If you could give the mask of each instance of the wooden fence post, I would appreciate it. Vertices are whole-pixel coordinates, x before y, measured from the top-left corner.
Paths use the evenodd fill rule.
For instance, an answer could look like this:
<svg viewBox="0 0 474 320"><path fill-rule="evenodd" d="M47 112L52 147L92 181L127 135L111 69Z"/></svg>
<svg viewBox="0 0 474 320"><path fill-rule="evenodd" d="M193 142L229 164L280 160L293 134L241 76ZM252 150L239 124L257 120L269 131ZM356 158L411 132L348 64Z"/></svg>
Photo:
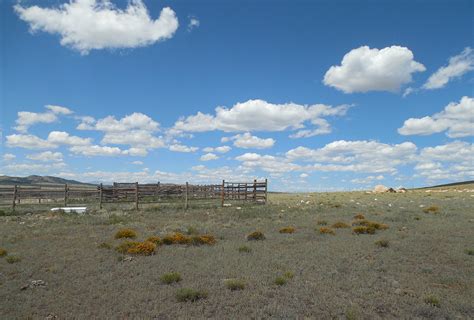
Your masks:
<svg viewBox="0 0 474 320"><path fill-rule="evenodd" d="M64 189L64 207L67 207L68 197L68 186L69 185L65 184Z"/></svg>
<svg viewBox="0 0 474 320"><path fill-rule="evenodd" d="M185 189L185 210L189 209L188 208L188 198L189 186L188 182L186 182Z"/></svg>
<svg viewBox="0 0 474 320"><path fill-rule="evenodd" d="M100 183L99 188L99 208L102 209L103 195L103 185L104 184Z"/></svg>
<svg viewBox="0 0 474 320"><path fill-rule="evenodd" d="M268 198L267 199L268 195L268 187L267 189L268 185L268 181L269 180L265 179L265 204L267 204Z"/></svg>
<svg viewBox="0 0 474 320"><path fill-rule="evenodd" d="M14 185L13 192L12 208L14 211L15 209L16 204L17 192L17 185Z"/></svg>
<svg viewBox="0 0 474 320"><path fill-rule="evenodd" d="M221 198L221 207L224 207L225 190L225 180L222 180Z"/></svg>
<svg viewBox="0 0 474 320"><path fill-rule="evenodd" d="M257 200L257 191L256 187L257 181L258 180L254 179L253 186L253 201L256 202Z"/></svg>
<svg viewBox="0 0 474 320"><path fill-rule="evenodd" d="M138 210L139 202L139 186L137 181L135 184L135 209Z"/></svg>

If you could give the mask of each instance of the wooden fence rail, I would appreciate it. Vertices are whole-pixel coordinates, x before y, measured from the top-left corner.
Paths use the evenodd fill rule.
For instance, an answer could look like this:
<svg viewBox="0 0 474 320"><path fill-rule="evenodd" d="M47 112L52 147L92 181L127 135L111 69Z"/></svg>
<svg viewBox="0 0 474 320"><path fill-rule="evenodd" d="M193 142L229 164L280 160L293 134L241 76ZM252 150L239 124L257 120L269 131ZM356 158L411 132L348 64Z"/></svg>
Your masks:
<svg viewBox="0 0 474 320"><path fill-rule="evenodd" d="M194 185L187 182L183 185L175 184L163 184L159 182L155 184L123 183L115 183L108 185L101 184L97 186L60 185L4 186L0 186L0 203L10 202L12 209L23 203L59 202L66 207L71 204L98 202L101 209L105 203L134 203L137 210L140 203L160 203L167 199L183 199L186 210L190 200L219 199L223 207L226 200L248 201L265 204L267 200L267 178L263 181L243 182L227 182L223 179L222 184L200 185Z"/></svg>

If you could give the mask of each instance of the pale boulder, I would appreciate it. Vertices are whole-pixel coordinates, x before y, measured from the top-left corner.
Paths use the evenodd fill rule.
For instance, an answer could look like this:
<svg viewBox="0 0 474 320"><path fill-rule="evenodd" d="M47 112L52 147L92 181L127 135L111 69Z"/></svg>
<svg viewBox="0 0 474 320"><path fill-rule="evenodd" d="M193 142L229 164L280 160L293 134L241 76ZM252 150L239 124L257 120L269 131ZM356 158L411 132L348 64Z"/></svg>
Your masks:
<svg viewBox="0 0 474 320"><path fill-rule="evenodd" d="M373 190L373 193L384 193L388 191L390 189L383 185L376 185Z"/></svg>

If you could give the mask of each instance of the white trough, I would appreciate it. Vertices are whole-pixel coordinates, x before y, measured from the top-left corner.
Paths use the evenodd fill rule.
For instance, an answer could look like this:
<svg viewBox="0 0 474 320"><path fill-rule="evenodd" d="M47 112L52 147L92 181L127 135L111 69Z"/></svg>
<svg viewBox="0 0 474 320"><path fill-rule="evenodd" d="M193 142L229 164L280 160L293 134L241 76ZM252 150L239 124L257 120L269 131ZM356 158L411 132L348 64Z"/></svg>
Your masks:
<svg viewBox="0 0 474 320"><path fill-rule="evenodd" d="M60 207L56 208L52 208L51 211L63 211L66 213L85 213L87 209L87 207Z"/></svg>

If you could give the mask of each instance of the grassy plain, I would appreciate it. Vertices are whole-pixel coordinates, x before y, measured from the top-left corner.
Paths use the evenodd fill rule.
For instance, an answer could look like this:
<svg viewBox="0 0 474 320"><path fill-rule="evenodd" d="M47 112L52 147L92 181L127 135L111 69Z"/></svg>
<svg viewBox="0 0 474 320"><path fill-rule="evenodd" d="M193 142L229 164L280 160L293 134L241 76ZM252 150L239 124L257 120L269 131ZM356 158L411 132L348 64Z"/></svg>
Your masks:
<svg viewBox="0 0 474 320"><path fill-rule="evenodd" d="M7 209L0 218L0 245L7 253L0 257L0 318L43 319L47 317L91 319L117 318L194 319L206 318L227 319L248 318L305 319L466 319L474 315L474 192L469 192L474 186L463 186L459 188L446 188L444 192L410 191L404 194L368 194L361 192L294 194L270 194L270 204L255 206L235 203L225 208L192 205L186 212L180 204L144 207L138 212L112 205L85 215L49 213L46 206L20 206L14 216ZM114 239L117 231L126 228L136 231L137 237L132 241L142 241L151 236L163 237L174 232L215 235L217 242L213 245L158 245L154 254L149 256L118 253L115 249L124 239ZM356 214L362 214L369 221L387 225L388 229L376 229L373 234L354 234L352 225ZM255 231L263 232L265 240L248 241L246 236ZM320 228L330 228L336 234L320 232ZM286 227L294 227L294 232L279 232Z"/></svg>

